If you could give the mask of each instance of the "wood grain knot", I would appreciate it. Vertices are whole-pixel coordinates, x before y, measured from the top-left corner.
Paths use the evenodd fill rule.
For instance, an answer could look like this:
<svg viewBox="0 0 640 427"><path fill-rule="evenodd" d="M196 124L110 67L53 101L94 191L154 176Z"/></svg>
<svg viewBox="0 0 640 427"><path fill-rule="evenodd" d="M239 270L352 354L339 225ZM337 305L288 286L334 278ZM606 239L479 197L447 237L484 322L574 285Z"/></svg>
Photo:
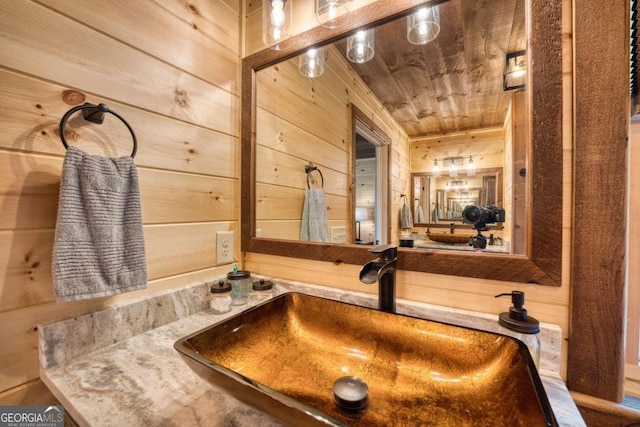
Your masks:
<svg viewBox="0 0 640 427"><path fill-rule="evenodd" d="M77 105L81 104L85 102L86 96L82 93L78 91L74 90L65 90L62 95L62 98L65 103L69 105Z"/></svg>
<svg viewBox="0 0 640 427"><path fill-rule="evenodd" d="M179 106L184 108L188 107L189 103L189 99L187 94L186 91L180 89L176 89L174 93L174 99Z"/></svg>
<svg viewBox="0 0 640 427"><path fill-rule="evenodd" d="M193 13L195 15L200 15L200 13L198 9L195 5L191 4L188 4L188 7L192 14Z"/></svg>

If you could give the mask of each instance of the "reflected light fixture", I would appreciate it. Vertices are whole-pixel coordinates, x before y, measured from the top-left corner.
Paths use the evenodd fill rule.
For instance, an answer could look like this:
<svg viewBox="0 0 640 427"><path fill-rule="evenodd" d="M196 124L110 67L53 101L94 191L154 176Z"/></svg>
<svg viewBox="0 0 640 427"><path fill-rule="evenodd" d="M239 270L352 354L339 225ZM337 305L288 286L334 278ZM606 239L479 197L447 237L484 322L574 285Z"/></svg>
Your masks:
<svg viewBox="0 0 640 427"><path fill-rule="evenodd" d="M508 53L506 56L504 75L503 86L504 91L516 89L524 88L526 83L526 51L517 51L519 52Z"/></svg>
<svg viewBox="0 0 640 427"><path fill-rule="evenodd" d="M319 77L323 74L324 70L325 54L323 46L319 48L314 48L310 49L299 57L299 72L304 76L311 78Z"/></svg>
<svg viewBox="0 0 640 427"><path fill-rule="evenodd" d="M469 159L467 165L467 176L471 177L475 176L475 165L472 156L469 156Z"/></svg>
<svg viewBox="0 0 640 427"><path fill-rule="evenodd" d="M350 0L315 0L315 11L317 20L320 25L329 28L335 28L341 26L346 22L348 12L349 14L348 4Z"/></svg>
<svg viewBox="0 0 640 427"><path fill-rule="evenodd" d="M410 43L417 45L423 45L435 39L438 35L440 31L440 22L439 5L428 7L423 7L407 17L407 38Z"/></svg>
<svg viewBox="0 0 640 427"><path fill-rule="evenodd" d="M457 170L457 166L455 163L455 158L452 158L449 167L449 175L452 179L453 178L457 177L458 173Z"/></svg>
<svg viewBox="0 0 640 427"><path fill-rule="evenodd" d="M263 39L264 44L268 47L275 50L280 50L280 43L291 36L291 32L292 0L263 0L262 17Z"/></svg>
<svg viewBox="0 0 640 427"><path fill-rule="evenodd" d="M437 158L434 160L433 169L433 176L437 178L438 177L440 176L440 170Z"/></svg>
<svg viewBox="0 0 640 427"><path fill-rule="evenodd" d="M347 57L351 62L358 63L364 63L372 59L374 55L374 29L367 30L360 30L347 38Z"/></svg>

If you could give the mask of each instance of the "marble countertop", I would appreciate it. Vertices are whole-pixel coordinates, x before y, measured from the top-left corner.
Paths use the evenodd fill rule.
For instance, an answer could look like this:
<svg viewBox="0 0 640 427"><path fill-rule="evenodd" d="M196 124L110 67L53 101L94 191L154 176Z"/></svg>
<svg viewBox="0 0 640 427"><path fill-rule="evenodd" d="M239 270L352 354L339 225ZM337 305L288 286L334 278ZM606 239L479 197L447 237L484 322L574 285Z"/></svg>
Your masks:
<svg viewBox="0 0 640 427"><path fill-rule="evenodd" d="M207 293L207 283L198 283L174 291L112 307L102 311L39 327L40 340L41 378L75 421L82 426L255 426L281 426L277 421L230 396L201 379L185 364L173 346L176 340L255 305L259 301L251 300L248 305L236 307L229 313L218 315L203 307L202 299ZM561 335L558 326L542 324L540 338L543 350L541 354L541 378L558 422L562 426L580 427L585 425L559 374L559 350ZM397 304L399 313L478 328L493 330L496 316L399 300ZM293 282L276 280L276 293L297 291L372 307L378 303L374 296Z"/></svg>
<svg viewBox="0 0 640 427"><path fill-rule="evenodd" d="M476 252L480 250L478 250L469 246L468 244L449 244L428 240L414 240L414 248L429 249L446 250L450 250L472 252ZM508 254L509 252L508 246L487 245L485 249L479 252L496 253L503 253Z"/></svg>

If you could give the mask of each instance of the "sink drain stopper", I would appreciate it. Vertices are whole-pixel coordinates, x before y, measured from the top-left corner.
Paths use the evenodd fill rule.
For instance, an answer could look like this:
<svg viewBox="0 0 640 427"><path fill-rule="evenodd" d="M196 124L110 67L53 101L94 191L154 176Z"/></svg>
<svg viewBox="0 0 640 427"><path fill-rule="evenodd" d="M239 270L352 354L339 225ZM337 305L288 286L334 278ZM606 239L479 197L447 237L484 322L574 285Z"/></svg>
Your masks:
<svg viewBox="0 0 640 427"><path fill-rule="evenodd" d="M346 410L353 411L359 411L365 409L368 404L368 396L369 392L367 384L362 380L353 376L346 376L340 378L335 381L333 386L334 396L334 400L337 405Z"/></svg>

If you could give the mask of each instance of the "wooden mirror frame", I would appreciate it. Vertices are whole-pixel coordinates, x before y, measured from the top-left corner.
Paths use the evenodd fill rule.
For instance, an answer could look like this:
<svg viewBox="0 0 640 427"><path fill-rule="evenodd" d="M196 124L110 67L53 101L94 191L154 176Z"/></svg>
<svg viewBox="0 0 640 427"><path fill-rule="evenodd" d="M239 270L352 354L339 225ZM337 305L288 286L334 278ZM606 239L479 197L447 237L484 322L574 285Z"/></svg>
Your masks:
<svg viewBox="0 0 640 427"><path fill-rule="evenodd" d="M531 197L527 209L528 246L526 255L508 255L481 253L466 254L443 251L398 248L398 268L413 271L450 275L454 265L456 275L469 277L557 286L561 285L562 243L562 179L563 161L562 138L562 38L561 28L562 10L560 0L528 0L528 59L527 94L529 102L529 140L528 193ZM292 241L255 237L256 222L256 114L255 95L257 71L293 57L312 46L332 43L358 28L365 26L376 26L408 14L414 8L428 2L424 0L387 0L367 5L351 13L347 25L334 29L318 26L291 38L281 44L281 50L265 49L242 59L241 158L241 251L340 263L362 264L372 259L367 247L354 244L338 244Z"/></svg>

